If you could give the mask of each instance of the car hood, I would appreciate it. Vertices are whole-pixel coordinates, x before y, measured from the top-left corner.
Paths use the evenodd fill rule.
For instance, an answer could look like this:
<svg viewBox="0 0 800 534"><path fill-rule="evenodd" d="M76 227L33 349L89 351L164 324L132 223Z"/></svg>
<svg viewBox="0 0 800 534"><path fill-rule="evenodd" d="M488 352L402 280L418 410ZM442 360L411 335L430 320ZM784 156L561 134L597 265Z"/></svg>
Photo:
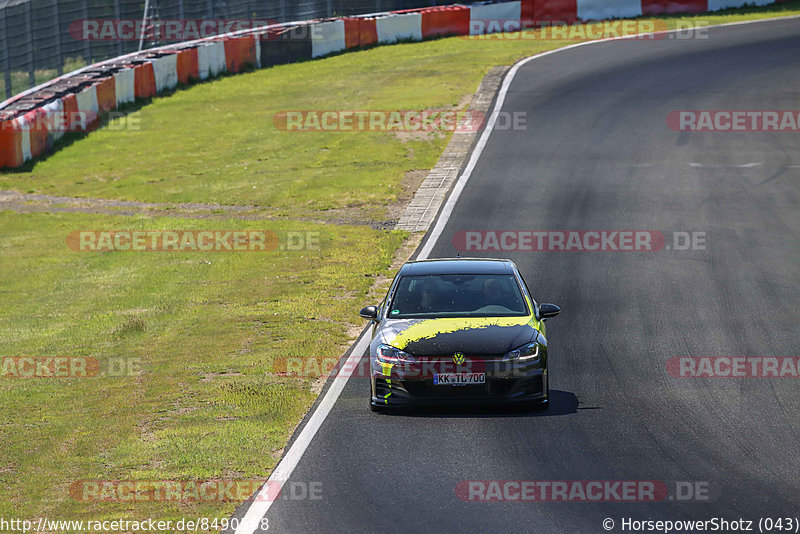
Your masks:
<svg viewBox="0 0 800 534"><path fill-rule="evenodd" d="M386 320L377 337L379 342L393 346L415 356L449 356L456 352L462 352L469 356L495 356L504 354L535 339L538 332L536 319L531 316L519 317L469 318L406 319Z"/></svg>

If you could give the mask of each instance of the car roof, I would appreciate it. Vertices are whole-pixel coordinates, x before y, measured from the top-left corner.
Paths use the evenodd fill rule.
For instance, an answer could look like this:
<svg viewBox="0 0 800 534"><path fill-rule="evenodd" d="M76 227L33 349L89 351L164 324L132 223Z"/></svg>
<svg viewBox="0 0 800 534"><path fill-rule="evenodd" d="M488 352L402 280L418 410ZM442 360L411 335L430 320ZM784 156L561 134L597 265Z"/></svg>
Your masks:
<svg viewBox="0 0 800 534"><path fill-rule="evenodd" d="M445 258L443 259L436 259L412 261L405 263L398 273L402 275L423 275L446 274L514 274L515 266L511 260L503 259L477 258Z"/></svg>

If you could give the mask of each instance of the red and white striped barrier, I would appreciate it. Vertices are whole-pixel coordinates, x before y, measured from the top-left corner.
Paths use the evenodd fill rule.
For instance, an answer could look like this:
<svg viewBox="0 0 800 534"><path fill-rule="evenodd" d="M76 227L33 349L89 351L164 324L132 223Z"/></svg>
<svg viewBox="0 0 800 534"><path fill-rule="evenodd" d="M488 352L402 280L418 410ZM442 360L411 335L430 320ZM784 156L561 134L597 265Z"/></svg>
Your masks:
<svg viewBox="0 0 800 534"><path fill-rule="evenodd" d="M35 158L47 152L48 148L48 130L46 121L47 113L43 106L26 114L33 126L30 131L29 138L31 158Z"/></svg>
<svg viewBox="0 0 800 534"><path fill-rule="evenodd" d="M137 65L134 69L134 80L135 96L137 99L144 98L150 98L156 94L156 90L154 68L151 62L147 62Z"/></svg>
<svg viewBox="0 0 800 534"><path fill-rule="evenodd" d="M177 62L176 66L177 70L178 82L185 85L199 79L198 52L196 47L179 50L177 53Z"/></svg>
<svg viewBox="0 0 800 534"><path fill-rule="evenodd" d="M258 57L256 48L259 42L258 39L250 35L223 40L224 50L225 70L231 73L236 73L240 72L248 67L256 67L258 64Z"/></svg>
<svg viewBox="0 0 800 534"><path fill-rule="evenodd" d="M22 158L22 162L28 161L32 158L30 136L31 123L30 118L30 112L18 118L16 122L17 128L20 133L20 138Z"/></svg>
<svg viewBox="0 0 800 534"><path fill-rule="evenodd" d="M345 20L339 20L331 21L314 24L311 31L312 57L318 57L341 51L347 48L345 33Z"/></svg>
<svg viewBox="0 0 800 534"><path fill-rule="evenodd" d="M708 0L707 11L715 11L724 9L742 7L746 5L754 5L761 6L775 3L774 1L766 0Z"/></svg>
<svg viewBox="0 0 800 534"><path fill-rule="evenodd" d="M216 76L223 72L225 72L227 68L226 52L225 47L225 42L221 40L214 41L209 49L209 74L212 76Z"/></svg>
<svg viewBox="0 0 800 534"><path fill-rule="evenodd" d="M62 126L48 129L47 138L47 145L49 150L63 135L65 129L63 126L63 122L65 119L63 112L64 108L63 99L57 99L44 106L46 124L58 125Z"/></svg>
<svg viewBox="0 0 800 534"><path fill-rule="evenodd" d="M642 14L645 16L654 16L666 14L693 13L698 13L707 11L708 7L708 0L642 0Z"/></svg>
<svg viewBox="0 0 800 534"><path fill-rule="evenodd" d="M642 15L642 0L578 0L577 5L577 15L580 20L599 20L637 17Z"/></svg>
<svg viewBox="0 0 800 534"><path fill-rule="evenodd" d="M471 6L470 11L470 35L480 35L488 33L496 33L506 31L517 31L520 29L521 11L521 1L481 5L480 4Z"/></svg>
<svg viewBox="0 0 800 534"><path fill-rule="evenodd" d="M198 63L198 80L206 80L210 75L210 70L209 53L208 48L211 44L202 44L197 47Z"/></svg>
<svg viewBox="0 0 800 534"><path fill-rule="evenodd" d="M417 12L413 13L391 14L384 16L376 17L377 42L383 44L388 44L395 43L399 41L422 41L422 14Z"/></svg>
<svg viewBox="0 0 800 534"><path fill-rule="evenodd" d="M153 59L152 62L155 79L156 94L169 90L174 89L177 85L178 81L177 68L177 54L169 54Z"/></svg>
<svg viewBox="0 0 800 534"><path fill-rule="evenodd" d="M130 103L134 103L135 99L134 69L127 68L119 71L114 74L116 103L117 107Z"/></svg>
<svg viewBox="0 0 800 534"><path fill-rule="evenodd" d="M577 0L525 0L527 11L532 15L529 20L548 21L572 21L577 19Z"/></svg>
<svg viewBox="0 0 800 534"><path fill-rule="evenodd" d="M21 132L18 122L19 118L7 118L0 121L0 166L4 167L13 168L21 166L25 162L22 152Z"/></svg>
<svg viewBox="0 0 800 534"><path fill-rule="evenodd" d="M85 76L92 84L75 94L68 90L59 99L46 96L33 100L32 109L18 108L22 111L3 111L2 107L47 88L47 84L29 90L0 105L0 168L15 168L46 152L69 130L91 131L99 125L100 115L139 99L146 99L185 84L214 77L223 72L239 72L249 66L261 67L263 45L266 65L321 57L347 49L401 41L416 41L450 35L477 35L519 29L522 22L596 20L665 14L713 11L751 4L764 5L783 0L520 0L507 2L444 6L314 22L278 25L195 41L132 54L87 67L56 79L48 83L62 82L89 70ZM107 76L95 67L110 64L120 65L130 61L126 67ZM67 126L58 126L57 117L81 118ZM305 32L310 28L310 37L298 38L291 33L294 28ZM275 31L277 42L268 34Z"/></svg>
<svg viewBox="0 0 800 534"><path fill-rule="evenodd" d="M113 76L109 76L95 85L97 96L98 110L102 113L106 113L112 110L116 109L116 98L115 79Z"/></svg>
<svg viewBox="0 0 800 534"><path fill-rule="evenodd" d="M226 69L225 50L223 41L210 41L202 44L197 48L198 62L198 74L200 80L204 80L210 77L215 77Z"/></svg>
<svg viewBox="0 0 800 534"><path fill-rule="evenodd" d="M77 110L82 118L82 122L78 128L87 131L92 130L98 126L99 113L96 84L75 95L77 103Z"/></svg>
<svg viewBox="0 0 800 534"><path fill-rule="evenodd" d="M428 9L422 12L422 17L421 21L422 27L421 31L423 39L454 35L465 35L469 34L471 10L468 6L444 6L442 7Z"/></svg>

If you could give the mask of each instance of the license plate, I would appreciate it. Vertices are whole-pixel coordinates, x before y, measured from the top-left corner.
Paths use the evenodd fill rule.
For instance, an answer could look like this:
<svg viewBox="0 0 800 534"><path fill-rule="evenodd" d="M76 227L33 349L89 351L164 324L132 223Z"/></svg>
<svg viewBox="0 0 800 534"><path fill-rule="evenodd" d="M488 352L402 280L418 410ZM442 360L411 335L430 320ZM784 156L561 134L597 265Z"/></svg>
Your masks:
<svg viewBox="0 0 800 534"><path fill-rule="evenodd" d="M433 381L434 385L464 386L465 385L476 385L485 384L486 380L485 373L459 372L461 373L442 373L433 375Z"/></svg>

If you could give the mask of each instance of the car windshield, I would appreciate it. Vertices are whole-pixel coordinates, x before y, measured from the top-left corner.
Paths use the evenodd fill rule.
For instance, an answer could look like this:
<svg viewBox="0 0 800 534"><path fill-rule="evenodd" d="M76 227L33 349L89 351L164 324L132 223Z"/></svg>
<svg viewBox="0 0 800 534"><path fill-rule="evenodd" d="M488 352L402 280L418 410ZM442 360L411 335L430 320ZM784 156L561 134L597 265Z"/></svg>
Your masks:
<svg viewBox="0 0 800 534"><path fill-rule="evenodd" d="M530 314L514 275L508 275L442 274L444 275L404 276L399 280L389 311L389 318L465 317L487 317L524 316Z"/></svg>

